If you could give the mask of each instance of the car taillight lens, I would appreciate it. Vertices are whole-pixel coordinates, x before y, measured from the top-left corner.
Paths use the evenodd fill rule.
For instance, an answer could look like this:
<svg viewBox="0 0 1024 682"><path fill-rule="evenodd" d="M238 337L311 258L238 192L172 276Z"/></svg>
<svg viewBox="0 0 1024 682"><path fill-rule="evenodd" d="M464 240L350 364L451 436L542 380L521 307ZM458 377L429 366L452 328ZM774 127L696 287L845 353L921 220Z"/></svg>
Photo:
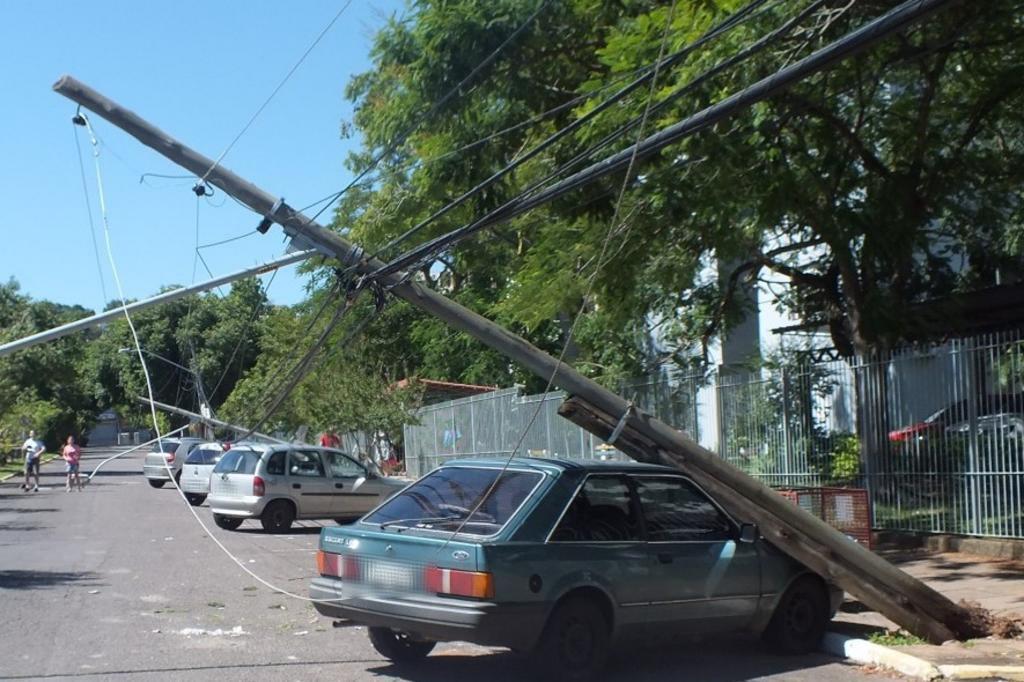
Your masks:
<svg viewBox="0 0 1024 682"><path fill-rule="evenodd" d="M317 553L317 569L320 575L324 576L337 577L350 580L358 580L361 574L359 562L358 558L353 555L342 555L326 552L320 549Z"/></svg>
<svg viewBox="0 0 1024 682"><path fill-rule="evenodd" d="M259 497L263 496L265 493L265 483L263 479L258 476L254 476L253 481L253 495Z"/></svg>
<svg viewBox="0 0 1024 682"><path fill-rule="evenodd" d="M436 593L485 599L494 597L493 577L491 573L458 570L435 567L428 567L425 571L425 585L428 591Z"/></svg>
<svg viewBox="0 0 1024 682"><path fill-rule="evenodd" d="M173 463L175 459L175 455L172 451L172 453L167 453L165 454L165 458L168 463Z"/></svg>

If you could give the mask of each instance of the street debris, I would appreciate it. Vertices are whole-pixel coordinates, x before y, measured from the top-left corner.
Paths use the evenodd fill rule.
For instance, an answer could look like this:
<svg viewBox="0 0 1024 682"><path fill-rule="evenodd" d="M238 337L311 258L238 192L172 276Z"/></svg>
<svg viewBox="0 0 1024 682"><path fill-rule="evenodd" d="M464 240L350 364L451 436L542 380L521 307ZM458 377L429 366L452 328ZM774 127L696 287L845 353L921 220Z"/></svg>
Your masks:
<svg viewBox="0 0 1024 682"><path fill-rule="evenodd" d="M240 625L227 630L219 628L215 630L209 630L201 628L183 628L176 633L187 637L200 636L208 636L217 637L222 636L233 637L237 637L250 634L249 632L243 630Z"/></svg>

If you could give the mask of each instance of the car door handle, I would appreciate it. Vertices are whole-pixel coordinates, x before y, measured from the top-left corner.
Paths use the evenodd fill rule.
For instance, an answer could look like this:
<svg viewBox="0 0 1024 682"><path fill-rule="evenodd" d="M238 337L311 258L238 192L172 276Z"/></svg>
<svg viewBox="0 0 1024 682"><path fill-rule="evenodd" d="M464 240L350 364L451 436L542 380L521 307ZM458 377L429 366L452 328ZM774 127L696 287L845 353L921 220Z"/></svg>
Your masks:
<svg viewBox="0 0 1024 682"><path fill-rule="evenodd" d="M292 486L293 489L301 489L301 484L297 483L293 483Z"/></svg>
<svg viewBox="0 0 1024 682"><path fill-rule="evenodd" d="M657 556L659 562L663 564L668 564L673 563L673 556L668 553L658 553Z"/></svg>
<svg viewBox="0 0 1024 682"><path fill-rule="evenodd" d="M344 489L344 484L342 483L335 483L334 487L337 489Z"/></svg>

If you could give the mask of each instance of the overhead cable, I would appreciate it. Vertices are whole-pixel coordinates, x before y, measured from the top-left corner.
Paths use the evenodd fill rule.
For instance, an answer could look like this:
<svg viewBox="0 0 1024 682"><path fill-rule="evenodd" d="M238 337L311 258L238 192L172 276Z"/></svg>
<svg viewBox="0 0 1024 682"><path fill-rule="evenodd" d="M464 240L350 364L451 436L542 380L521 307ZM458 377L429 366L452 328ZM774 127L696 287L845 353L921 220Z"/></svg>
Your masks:
<svg viewBox="0 0 1024 682"><path fill-rule="evenodd" d="M502 223L558 198L575 189L607 175L622 170L634 158L643 159L695 133L700 132L750 106L785 90L794 84L840 61L869 47L879 40L906 27L923 16L957 0L908 0L899 6L795 63L774 73L685 119L660 130L634 145L608 157L531 196L514 199L477 220L417 247L375 271L373 277L382 277L397 272L429 255L463 240L485 228Z"/></svg>

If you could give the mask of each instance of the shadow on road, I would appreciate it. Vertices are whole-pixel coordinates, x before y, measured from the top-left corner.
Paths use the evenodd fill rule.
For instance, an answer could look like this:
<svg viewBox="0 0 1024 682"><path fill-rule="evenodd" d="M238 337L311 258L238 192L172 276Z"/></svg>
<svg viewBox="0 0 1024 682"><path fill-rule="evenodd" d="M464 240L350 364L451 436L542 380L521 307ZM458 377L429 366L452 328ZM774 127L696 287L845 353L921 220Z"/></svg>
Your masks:
<svg viewBox="0 0 1024 682"><path fill-rule="evenodd" d="M15 522L13 523L0 523L0 532L13 531L35 531L47 529L51 527L37 524L22 524Z"/></svg>
<svg viewBox="0 0 1024 682"><path fill-rule="evenodd" d="M0 588L21 590L43 589L70 584L93 585L101 584L97 581L99 576L93 572L22 570L0 570Z"/></svg>
<svg viewBox="0 0 1024 682"><path fill-rule="evenodd" d="M664 682L668 680L691 679L706 682L737 682L772 675L781 675L800 671L809 672L818 667L836 663L836 659L822 655L792 656L773 655L758 641L725 638L721 641L707 642L689 641L682 645L644 646L616 653L607 669L606 682ZM528 657L508 652L500 652L488 655L460 655L456 653L443 653L431 656L414 666L398 666L387 664L367 670L379 676L416 682L447 682L451 680L487 680L491 682L508 682L538 678L537 673Z"/></svg>
<svg viewBox="0 0 1024 682"><path fill-rule="evenodd" d="M55 508L37 508L17 507L19 508L11 507L4 507L0 506L0 513L26 514L48 512L55 512L59 510Z"/></svg>

